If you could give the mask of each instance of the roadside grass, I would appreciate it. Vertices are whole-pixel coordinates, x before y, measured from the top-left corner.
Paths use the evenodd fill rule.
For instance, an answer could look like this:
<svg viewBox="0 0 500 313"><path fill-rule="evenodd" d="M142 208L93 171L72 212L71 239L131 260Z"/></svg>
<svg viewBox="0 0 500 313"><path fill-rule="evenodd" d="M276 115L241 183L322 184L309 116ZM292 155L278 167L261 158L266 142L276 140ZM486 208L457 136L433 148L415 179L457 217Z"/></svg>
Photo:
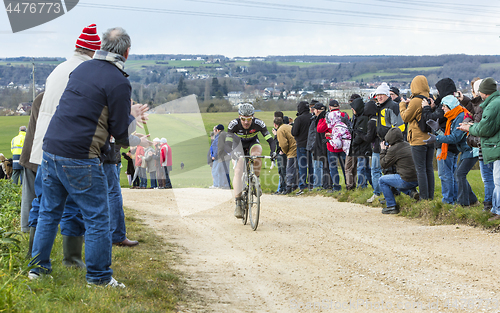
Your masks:
<svg viewBox="0 0 500 313"><path fill-rule="evenodd" d="M52 254L53 271L50 276L46 276L34 281L27 280L28 261L25 257L28 243L28 234L17 234L19 247L6 242L4 234L0 231L0 312L176 312L188 296L185 290L185 283L180 273L172 269L172 265L179 262L173 246L165 242L137 217L137 212L125 209L128 236L140 241L139 245L133 248L121 247L113 247L112 267L114 271L113 277L128 287L121 289L98 287L89 288L86 284L84 271L62 266L62 237L58 234L54 243ZM18 228L21 187L14 185L8 181L0 181L0 228L13 232Z"/></svg>

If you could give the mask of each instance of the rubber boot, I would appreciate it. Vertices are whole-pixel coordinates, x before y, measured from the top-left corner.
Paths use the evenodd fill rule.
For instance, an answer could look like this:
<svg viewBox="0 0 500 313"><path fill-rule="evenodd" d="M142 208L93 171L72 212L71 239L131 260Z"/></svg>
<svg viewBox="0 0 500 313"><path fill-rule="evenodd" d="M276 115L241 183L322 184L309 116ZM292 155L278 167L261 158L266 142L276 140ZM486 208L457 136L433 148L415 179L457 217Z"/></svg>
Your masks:
<svg viewBox="0 0 500 313"><path fill-rule="evenodd" d="M75 267L85 269L86 267L85 263L82 260L82 248L84 240L84 236L67 236L63 235L63 264L67 267Z"/></svg>
<svg viewBox="0 0 500 313"><path fill-rule="evenodd" d="M29 227L30 231L29 234L29 242L28 251L26 257L27 259L31 259L32 257L32 250L33 244L36 228L34 227Z"/></svg>

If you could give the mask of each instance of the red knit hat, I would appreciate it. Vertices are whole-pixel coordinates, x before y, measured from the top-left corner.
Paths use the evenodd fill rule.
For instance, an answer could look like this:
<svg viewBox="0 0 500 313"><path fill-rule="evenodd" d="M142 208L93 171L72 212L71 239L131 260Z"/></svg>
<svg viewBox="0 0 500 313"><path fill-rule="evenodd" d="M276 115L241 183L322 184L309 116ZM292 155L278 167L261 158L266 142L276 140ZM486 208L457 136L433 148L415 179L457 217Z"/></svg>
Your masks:
<svg viewBox="0 0 500 313"><path fill-rule="evenodd" d="M76 48L82 48L87 49L93 51L99 50L101 45L101 41L99 36L97 34L96 28L96 24L91 24L83 29L83 30L76 42Z"/></svg>

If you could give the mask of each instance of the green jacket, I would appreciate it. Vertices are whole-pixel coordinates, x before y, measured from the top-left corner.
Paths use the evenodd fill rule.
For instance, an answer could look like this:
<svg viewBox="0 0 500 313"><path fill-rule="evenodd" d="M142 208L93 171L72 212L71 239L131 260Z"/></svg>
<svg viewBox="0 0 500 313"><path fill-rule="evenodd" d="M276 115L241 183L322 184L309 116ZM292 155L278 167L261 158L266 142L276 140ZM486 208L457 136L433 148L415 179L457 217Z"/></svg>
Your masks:
<svg viewBox="0 0 500 313"><path fill-rule="evenodd" d="M500 92L496 91L487 98L480 106L483 110L483 113L481 121L471 126L469 130L470 135L481 137L481 146L484 163L487 164L500 159Z"/></svg>

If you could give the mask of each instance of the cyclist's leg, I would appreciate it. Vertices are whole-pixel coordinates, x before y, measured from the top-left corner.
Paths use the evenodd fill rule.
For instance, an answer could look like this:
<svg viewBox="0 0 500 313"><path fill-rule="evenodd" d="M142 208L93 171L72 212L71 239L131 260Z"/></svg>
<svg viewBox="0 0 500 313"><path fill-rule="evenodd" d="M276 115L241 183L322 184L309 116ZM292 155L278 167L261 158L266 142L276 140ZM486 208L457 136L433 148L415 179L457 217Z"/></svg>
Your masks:
<svg viewBox="0 0 500 313"><path fill-rule="evenodd" d="M259 156L263 155L262 154L262 146L259 144L261 143L254 143L250 148L250 155ZM255 159L254 166L254 172L258 178L260 175L261 166L262 162L261 159Z"/></svg>

